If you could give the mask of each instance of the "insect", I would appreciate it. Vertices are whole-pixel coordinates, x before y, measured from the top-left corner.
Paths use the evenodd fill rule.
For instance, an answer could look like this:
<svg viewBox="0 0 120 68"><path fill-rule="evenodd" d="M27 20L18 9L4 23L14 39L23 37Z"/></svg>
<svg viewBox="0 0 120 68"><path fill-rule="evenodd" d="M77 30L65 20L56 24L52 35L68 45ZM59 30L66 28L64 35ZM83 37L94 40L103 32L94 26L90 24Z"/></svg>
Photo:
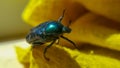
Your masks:
<svg viewBox="0 0 120 68"><path fill-rule="evenodd" d="M65 11L64 9L62 16L60 16L60 18L56 21L53 20L47 21L31 29L30 33L26 36L26 41L31 44L32 44L32 47L39 45L41 45L48 42L52 42L47 46L46 47L44 50L43 55L46 60L48 60L50 59L46 57L46 53L48 48L52 46L56 41L57 39L58 41L60 37L70 42L71 43L77 48L74 42L70 40L66 37L63 36L64 33L70 33L71 32L71 28L70 30L69 26L71 22L72 21L70 21L68 26L64 26L61 22L64 16Z"/></svg>

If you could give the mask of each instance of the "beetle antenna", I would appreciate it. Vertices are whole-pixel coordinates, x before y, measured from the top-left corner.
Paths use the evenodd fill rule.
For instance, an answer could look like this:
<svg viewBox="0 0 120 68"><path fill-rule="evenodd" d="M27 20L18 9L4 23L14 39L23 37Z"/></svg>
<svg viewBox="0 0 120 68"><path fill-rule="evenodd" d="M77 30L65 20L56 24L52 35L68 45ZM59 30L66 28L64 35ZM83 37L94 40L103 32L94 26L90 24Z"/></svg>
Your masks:
<svg viewBox="0 0 120 68"><path fill-rule="evenodd" d="M72 21L70 19L69 22L67 26L68 28L70 26Z"/></svg>
<svg viewBox="0 0 120 68"><path fill-rule="evenodd" d="M63 12L62 16L60 16L60 19L59 17L58 22L61 22L64 16L65 10L67 9L64 9Z"/></svg>

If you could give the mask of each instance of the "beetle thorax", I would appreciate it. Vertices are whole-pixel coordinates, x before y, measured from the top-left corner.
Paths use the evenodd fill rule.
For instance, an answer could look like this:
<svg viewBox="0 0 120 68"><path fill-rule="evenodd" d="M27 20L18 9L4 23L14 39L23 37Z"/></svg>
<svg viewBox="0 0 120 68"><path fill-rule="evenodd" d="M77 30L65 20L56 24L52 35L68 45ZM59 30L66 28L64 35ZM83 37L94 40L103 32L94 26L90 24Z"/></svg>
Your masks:
<svg viewBox="0 0 120 68"><path fill-rule="evenodd" d="M62 24L55 21L54 21L47 23L45 27L45 34L48 35L58 35L63 33L62 28L63 30L63 25Z"/></svg>

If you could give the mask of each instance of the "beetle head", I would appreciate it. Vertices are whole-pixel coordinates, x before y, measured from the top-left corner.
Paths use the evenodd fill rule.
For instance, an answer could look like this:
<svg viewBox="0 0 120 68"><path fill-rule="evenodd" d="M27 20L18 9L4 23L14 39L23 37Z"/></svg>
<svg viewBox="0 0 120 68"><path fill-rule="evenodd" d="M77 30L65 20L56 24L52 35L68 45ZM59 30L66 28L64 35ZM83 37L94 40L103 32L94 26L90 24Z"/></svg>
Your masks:
<svg viewBox="0 0 120 68"><path fill-rule="evenodd" d="M62 30L64 34L65 33L70 33L71 31L72 30L68 27L65 27L65 25Z"/></svg>

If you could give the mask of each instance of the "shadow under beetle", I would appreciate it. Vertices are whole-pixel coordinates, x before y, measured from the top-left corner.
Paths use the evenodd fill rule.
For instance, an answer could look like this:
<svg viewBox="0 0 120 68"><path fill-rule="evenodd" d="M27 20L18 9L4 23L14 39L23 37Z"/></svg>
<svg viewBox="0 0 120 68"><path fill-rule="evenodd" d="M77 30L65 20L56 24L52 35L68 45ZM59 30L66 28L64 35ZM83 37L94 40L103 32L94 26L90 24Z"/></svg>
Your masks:
<svg viewBox="0 0 120 68"><path fill-rule="evenodd" d="M55 42L57 39L58 41L60 37L70 42L71 43L77 48L74 42L73 42L67 38L62 35L65 33L70 33L71 32L71 28L70 30L69 26L71 22L72 21L69 21L69 25L68 26L64 26L61 22L64 16L65 11L64 9L62 16L60 16L60 18L56 21L51 20L43 23L31 29L30 33L26 36L26 41L31 44L32 44L32 47L39 45L41 45L48 42L51 42L51 44L47 46L46 47L44 50L44 55L43 55L46 60L48 60L50 59L46 57L46 53L48 48L52 46Z"/></svg>

